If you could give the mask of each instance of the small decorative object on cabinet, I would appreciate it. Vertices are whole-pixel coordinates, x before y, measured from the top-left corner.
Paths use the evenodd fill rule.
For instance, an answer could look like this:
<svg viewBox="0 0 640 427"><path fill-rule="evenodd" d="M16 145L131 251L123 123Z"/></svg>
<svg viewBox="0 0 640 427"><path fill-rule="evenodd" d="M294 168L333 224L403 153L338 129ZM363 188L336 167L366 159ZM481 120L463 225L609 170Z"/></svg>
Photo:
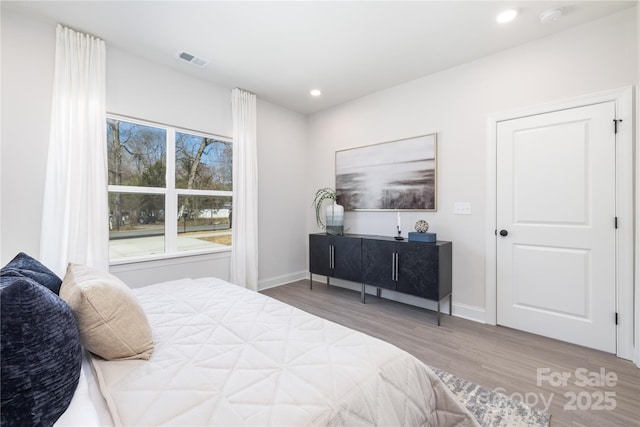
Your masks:
<svg viewBox="0 0 640 427"><path fill-rule="evenodd" d="M425 233L428 231L429 227L429 225L427 221L423 220L418 220L415 225L415 228L416 232L421 233Z"/></svg>
<svg viewBox="0 0 640 427"><path fill-rule="evenodd" d="M437 241L436 233L428 233L429 224L424 220L418 220L415 225L415 232L408 232L408 240L414 242L420 242L433 243Z"/></svg>
<svg viewBox="0 0 640 427"><path fill-rule="evenodd" d="M438 240L437 239L436 233L432 233L424 232L426 233L413 232L409 232L408 235L408 240L411 242L415 242L434 243Z"/></svg>
<svg viewBox="0 0 640 427"><path fill-rule="evenodd" d="M328 234L342 235L344 232L344 210L343 206L338 204L334 201L333 203L326 207L326 229Z"/></svg>
<svg viewBox="0 0 640 427"><path fill-rule="evenodd" d="M394 237L395 240L404 240L404 239L401 235L401 221L400 212L397 212L397 225L396 227L397 231L397 235L395 236Z"/></svg>
<svg viewBox="0 0 640 427"><path fill-rule="evenodd" d="M346 234L342 236L334 236L323 234L310 234L309 239L309 256L310 288L312 289L313 273L326 276L328 285L331 277L361 283L361 301L365 304L365 285L377 287L376 293L379 298L381 288L416 296L437 302L437 324L440 325L440 301L449 296L449 316L452 308L452 243L444 241L429 243L398 241L390 237Z"/></svg>
<svg viewBox="0 0 640 427"><path fill-rule="evenodd" d="M316 193L313 203L315 209L317 225L329 234L338 235L342 235L344 231L344 208L340 205L336 203L337 196L336 191L328 187L319 189ZM326 224L322 219L322 207L325 200L331 200L332 204L326 207Z"/></svg>

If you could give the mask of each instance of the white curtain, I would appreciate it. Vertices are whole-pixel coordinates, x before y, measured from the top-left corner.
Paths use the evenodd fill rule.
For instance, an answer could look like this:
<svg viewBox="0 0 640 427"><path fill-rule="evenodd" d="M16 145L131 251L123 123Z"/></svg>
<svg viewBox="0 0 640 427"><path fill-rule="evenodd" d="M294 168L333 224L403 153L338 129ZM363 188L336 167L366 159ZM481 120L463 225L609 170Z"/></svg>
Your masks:
<svg viewBox="0 0 640 427"><path fill-rule="evenodd" d="M62 278L68 262L81 263L108 271L108 223L105 88L105 42L99 39L58 25L56 32L55 68L50 135L43 210L40 250L40 260Z"/></svg>
<svg viewBox="0 0 640 427"><path fill-rule="evenodd" d="M256 116L256 95L236 88L231 93L233 126L233 188L232 217L232 247L230 281L235 284L254 290L258 289L258 198Z"/></svg>

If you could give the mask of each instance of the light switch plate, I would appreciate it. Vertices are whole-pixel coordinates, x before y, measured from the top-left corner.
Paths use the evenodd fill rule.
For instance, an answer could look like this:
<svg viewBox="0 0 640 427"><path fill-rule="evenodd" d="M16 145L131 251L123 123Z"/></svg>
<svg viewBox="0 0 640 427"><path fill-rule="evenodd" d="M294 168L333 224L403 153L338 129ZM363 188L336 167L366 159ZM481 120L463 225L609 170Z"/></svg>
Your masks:
<svg viewBox="0 0 640 427"><path fill-rule="evenodd" d="M470 215L472 214L471 203L467 202L458 202L454 203L454 214L463 215Z"/></svg>

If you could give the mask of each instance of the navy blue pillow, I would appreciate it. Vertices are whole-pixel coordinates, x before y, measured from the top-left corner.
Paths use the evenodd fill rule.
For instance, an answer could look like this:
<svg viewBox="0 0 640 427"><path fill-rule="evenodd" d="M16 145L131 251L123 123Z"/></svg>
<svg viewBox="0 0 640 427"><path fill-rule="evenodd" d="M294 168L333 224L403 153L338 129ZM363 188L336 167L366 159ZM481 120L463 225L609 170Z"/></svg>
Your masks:
<svg viewBox="0 0 640 427"><path fill-rule="evenodd" d="M62 281L58 276L38 261L25 253L21 252L16 257L0 270L0 276L23 277L30 278L40 285L44 286L53 292L58 296Z"/></svg>
<svg viewBox="0 0 640 427"><path fill-rule="evenodd" d="M23 277L1 276L0 281L0 308L1 332L0 363L1 367L0 398L0 425L5 426L13 425L28 426L51 426L68 407L79 382L82 357L78 328L72 312L68 305L51 291L28 278Z"/></svg>

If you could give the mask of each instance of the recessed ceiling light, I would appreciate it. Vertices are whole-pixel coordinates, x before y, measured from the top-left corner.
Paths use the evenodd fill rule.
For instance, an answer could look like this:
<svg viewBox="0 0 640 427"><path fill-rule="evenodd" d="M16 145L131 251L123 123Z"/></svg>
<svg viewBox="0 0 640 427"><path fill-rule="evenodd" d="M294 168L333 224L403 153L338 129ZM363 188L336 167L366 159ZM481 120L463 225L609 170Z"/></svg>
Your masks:
<svg viewBox="0 0 640 427"><path fill-rule="evenodd" d="M502 12L497 15L496 20L499 23L506 23L511 21L516 17L518 13L517 10L513 9L509 9Z"/></svg>
<svg viewBox="0 0 640 427"><path fill-rule="evenodd" d="M323 93L318 89L314 89L310 91L310 95L314 97L317 97L321 95Z"/></svg>

